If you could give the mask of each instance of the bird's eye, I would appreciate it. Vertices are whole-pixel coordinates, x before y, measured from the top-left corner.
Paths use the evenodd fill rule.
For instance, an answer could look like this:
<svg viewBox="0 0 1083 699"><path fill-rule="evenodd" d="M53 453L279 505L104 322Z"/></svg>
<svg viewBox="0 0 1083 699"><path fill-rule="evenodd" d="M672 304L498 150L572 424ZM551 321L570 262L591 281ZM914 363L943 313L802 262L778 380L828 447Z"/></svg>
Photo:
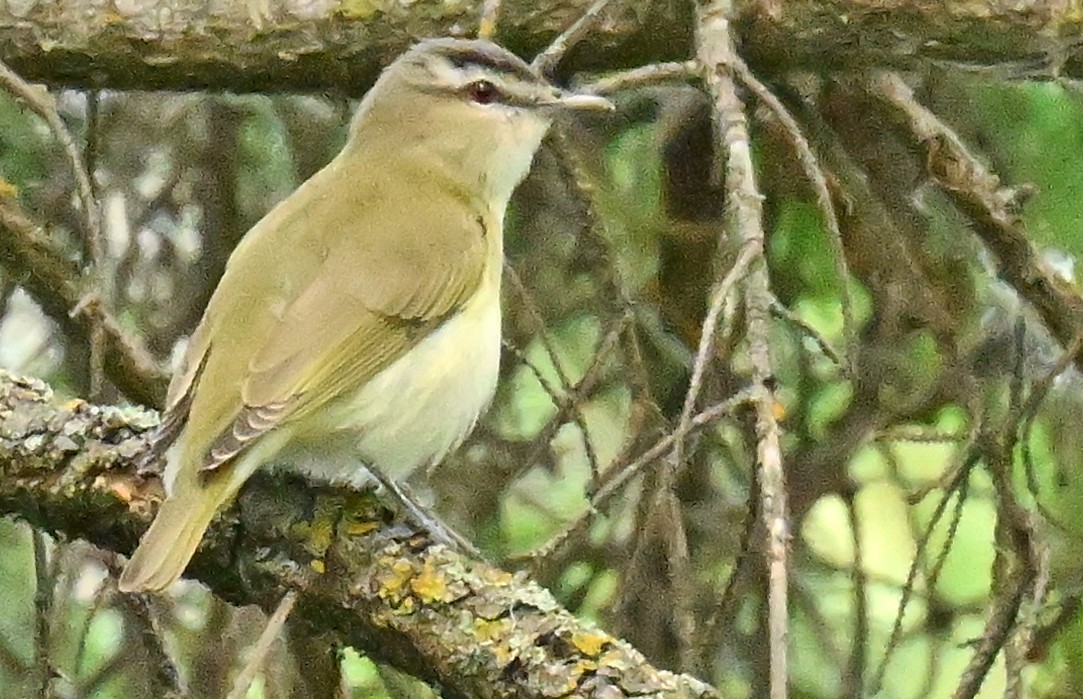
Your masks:
<svg viewBox="0 0 1083 699"><path fill-rule="evenodd" d="M470 100L479 104L489 104L493 102L498 98L500 93L497 87L491 82L487 80L477 80L466 85L466 93Z"/></svg>

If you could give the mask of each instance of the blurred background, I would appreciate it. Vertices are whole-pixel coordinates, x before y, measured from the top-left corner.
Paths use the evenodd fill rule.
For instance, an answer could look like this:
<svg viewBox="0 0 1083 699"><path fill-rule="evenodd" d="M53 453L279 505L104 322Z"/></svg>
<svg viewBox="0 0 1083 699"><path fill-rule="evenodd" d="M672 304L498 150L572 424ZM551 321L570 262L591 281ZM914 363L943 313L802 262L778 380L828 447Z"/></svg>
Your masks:
<svg viewBox="0 0 1083 699"><path fill-rule="evenodd" d="M1038 318L1002 279L965 217L927 177L923 150L897 116L858 85L804 76L778 88L823 160L840 218L842 241L833 243L785 132L770 112L750 109L754 154L765 205L771 287L779 303L771 332L792 519L791 610L792 688L796 697L951 697L996 615L1014 604L1018 614L979 696L1083 697L1083 478L1079 474L1083 384ZM725 205L707 97L693 86L639 88L617 95L617 115L560 125L517 194L509 218L502 379L493 407L473 436L432 478L441 513L504 566L527 568L571 610L626 638L662 667L697 673L732 697L764 697L768 665L764 562L752 414L741 409L694 432L672 484L660 476L667 450L586 520L590 495L674 429L680 415L712 287L732 264L740 243L726 237ZM330 159L342 143L352 104L319 96L57 92L59 111L83 145L104 215L103 296L125 331L144 345L164 372L198 320L235 243L267 210ZM259 610L228 608L195 583L181 583L148 610L121 598L108 576L114 557L82 543L54 541L21 522L2 519L0 540L0 696L161 697L153 656L159 644L175 657L193 697L225 697L265 621ZM948 122L1009 185L1034 185L1021 216L1044 261L1076 291L1075 260L1083 251L1083 98L1071 84L1002 82L940 69L911 79L921 101ZM46 379L60 394L122 404L130 397L107 381L96 385L87 344L24 285L30 271L0 257L0 367ZM0 96L0 173L6 190L44 230L47 246L75 264L86 259L70 165L48 127L4 94ZM373 665L355 652L288 632L248 695L253 698L427 696L432 690ZM734 299L725 310L696 411L724 401L749 384L743 307ZM855 323L845 327L838 242L844 250ZM1005 462L982 445L1009 443Z"/></svg>

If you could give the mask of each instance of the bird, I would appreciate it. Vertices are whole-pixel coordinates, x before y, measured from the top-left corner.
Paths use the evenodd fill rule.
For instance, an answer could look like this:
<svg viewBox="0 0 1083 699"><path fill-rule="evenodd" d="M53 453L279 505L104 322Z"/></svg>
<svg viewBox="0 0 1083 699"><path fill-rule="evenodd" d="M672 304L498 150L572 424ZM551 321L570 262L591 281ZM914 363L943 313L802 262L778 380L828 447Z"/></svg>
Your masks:
<svg viewBox="0 0 1083 699"><path fill-rule="evenodd" d="M433 467L464 440L488 405L496 389L500 355L504 217L511 195L526 173L553 119L562 111L613 109L606 98L559 89L515 54L487 40L445 38L420 41L386 67L358 106L344 147L331 161L261 219L237 245L173 376L153 450L164 457L165 499L117 581L121 592L163 591L182 575L214 516L229 503L256 469L278 463L322 480L363 484L372 474L393 487L418 469Z"/></svg>

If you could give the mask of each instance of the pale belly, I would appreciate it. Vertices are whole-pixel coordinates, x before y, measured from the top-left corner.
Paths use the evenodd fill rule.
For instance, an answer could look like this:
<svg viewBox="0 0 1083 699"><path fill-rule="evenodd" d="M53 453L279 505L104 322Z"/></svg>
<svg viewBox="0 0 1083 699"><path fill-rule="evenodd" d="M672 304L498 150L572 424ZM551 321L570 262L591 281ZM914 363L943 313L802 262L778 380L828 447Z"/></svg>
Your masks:
<svg viewBox="0 0 1083 699"><path fill-rule="evenodd" d="M297 426L273 461L308 473L320 479L364 484L369 478L362 465L378 469L393 480L403 480L415 470L436 464L470 433L495 392L499 369L501 326L499 271L484 281L475 296L462 310L417 344L408 354L373 378L354 395L320 411L313 423ZM306 440L305 433L319 436Z"/></svg>

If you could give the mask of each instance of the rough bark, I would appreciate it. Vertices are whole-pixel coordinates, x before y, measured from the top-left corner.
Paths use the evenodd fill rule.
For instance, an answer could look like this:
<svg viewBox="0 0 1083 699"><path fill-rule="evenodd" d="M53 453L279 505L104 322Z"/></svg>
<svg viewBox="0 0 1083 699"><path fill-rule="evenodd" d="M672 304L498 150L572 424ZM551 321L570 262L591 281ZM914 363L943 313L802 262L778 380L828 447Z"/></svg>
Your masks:
<svg viewBox="0 0 1083 699"><path fill-rule="evenodd" d="M53 84L129 89L222 89L238 91L308 90L358 94L374 79L380 65L417 37L475 32L480 3L386 3L367 0L129 0L105 3L95 0L10 0L0 4L0 57L27 78ZM743 37L742 52L759 69L842 69L874 66L904 68L928 59L998 65L1016 74L1079 76L1083 71L1083 16L1060 0L1005 3L986 0L839 0L745 0L736 35ZM632 0L615 6L563 66L567 69L602 69L692 56L692 3ZM583 12L590 0L504 1L497 38L516 51L533 53Z"/></svg>
<svg viewBox="0 0 1083 699"><path fill-rule="evenodd" d="M451 698L598 696L717 697L716 692L698 680L653 668L634 648L564 611L549 593L522 574L509 573L435 545L403 523L392 518L370 497L338 488L309 486L284 477L258 477L210 530L188 572L220 596L236 604L257 604L270 610L289 589L299 593L293 618L438 686ZM161 487L156 477L136 475L133 462L146 448L147 436L158 420L153 412L93 405L79 400L58 402L44 383L0 372L0 512L15 514L60 537L84 539L109 550L128 552L149 520Z"/></svg>
<svg viewBox="0 0 1083 699"><path fill-rule="evenodd" d="M372 82L381 64L420 37L476 32L480 2L388 3L365 0L226 0L210 3L199 0L132 0L104 3L94 0L13 0L0 4L0 57L26 78L53 84L131 89L221 89L237 91L328 91L357 96ZM606 66L644 56L663 57L690 45L690 11L676 3L654 3L638 0L609 15L610 19L595 30L589 44L575 51L580 68L602 55ZM503 2L499 40L524 53L535 52L582 14L589 0L522 1Z"/></svg>

